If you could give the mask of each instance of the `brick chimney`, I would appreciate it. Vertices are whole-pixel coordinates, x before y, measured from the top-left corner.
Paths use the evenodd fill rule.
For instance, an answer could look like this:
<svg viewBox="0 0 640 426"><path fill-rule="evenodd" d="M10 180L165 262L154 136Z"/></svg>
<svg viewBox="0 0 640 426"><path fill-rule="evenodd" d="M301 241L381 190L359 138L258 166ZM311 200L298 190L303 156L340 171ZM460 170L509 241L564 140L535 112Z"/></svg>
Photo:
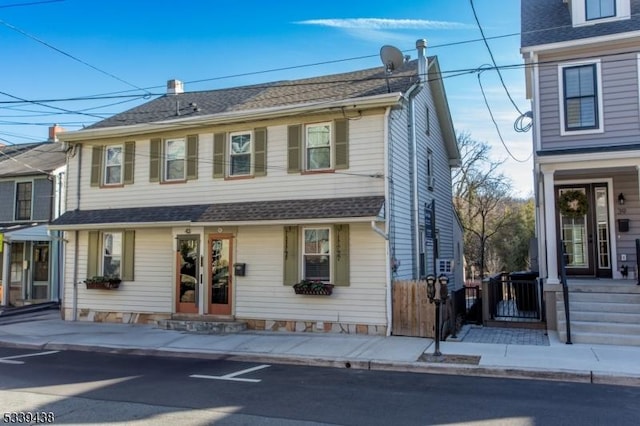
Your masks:
<svg viewBox="0 0 640 426"><path fill-rule="evenodd" d="M58 142L58 136L57 138L58 133L63 132L65 128L63 128L57 124L53 124L55 125L49 127L49 131L48 142Z"/></svg>
<svg viewBox="0 0 640 426"><path fill-rule="evenodd" d="M167 81L167 94L169 95L173 95L180 94L184 93L184 83L181 81L176 79L172 79Z"/></svg>

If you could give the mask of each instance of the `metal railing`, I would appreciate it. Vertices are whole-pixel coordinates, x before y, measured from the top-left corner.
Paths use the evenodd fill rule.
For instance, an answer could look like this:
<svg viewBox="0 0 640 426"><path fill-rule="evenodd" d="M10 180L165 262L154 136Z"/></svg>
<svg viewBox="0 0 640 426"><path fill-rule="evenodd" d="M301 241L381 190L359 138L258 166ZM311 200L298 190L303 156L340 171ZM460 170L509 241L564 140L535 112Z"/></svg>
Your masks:
<svg viewBox="0 0 640 426"><path fill-rule="evenodd" d="M560 249L560 280L562 287L564 303L565 318L566 326L566 344L572 344L571 337L570 308L569 310L569 295L566 272L566 255L564 245L560 238L558 246Z"/></svg>
<svg viewBox="0 0 640 426"><path fill-rule="evenodd" d="M489 305L490 317L492 320L517 321L543 321L542 285L535 275L519 277L515 274L500 273L489 278L488 283Z"/></svg>
<svg viewBox="0 0 640 426"><path fill-rule="evenodd" d="M463 323L482 324L482 304L481 287L478 285L468 285L468 284L452 293L452 302L456 313L460 315Z"/></svg>

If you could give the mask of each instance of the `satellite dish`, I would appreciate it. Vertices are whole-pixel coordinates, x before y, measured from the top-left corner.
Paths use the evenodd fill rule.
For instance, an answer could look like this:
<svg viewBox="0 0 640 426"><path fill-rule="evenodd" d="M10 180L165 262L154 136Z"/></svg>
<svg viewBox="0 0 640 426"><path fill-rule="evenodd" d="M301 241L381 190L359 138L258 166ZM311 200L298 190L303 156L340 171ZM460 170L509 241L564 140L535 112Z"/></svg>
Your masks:
<svg viewBox="0 0 640 426"><path fill-rule="evenodd" d="M397 48L393 46L387 45L383 45L380 50L380 57L387 73L391 74L395 70L401 67L404 62L404 57L401 51Z"/></svg>

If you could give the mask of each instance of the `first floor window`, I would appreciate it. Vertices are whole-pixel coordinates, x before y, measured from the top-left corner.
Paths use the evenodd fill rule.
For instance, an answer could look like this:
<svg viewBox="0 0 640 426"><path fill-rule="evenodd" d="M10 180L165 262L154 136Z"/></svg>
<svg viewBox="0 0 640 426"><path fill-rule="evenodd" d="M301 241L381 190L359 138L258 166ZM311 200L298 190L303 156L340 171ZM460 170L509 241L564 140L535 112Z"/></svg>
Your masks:
<svg viewBox="0 0 640 426"><path fill-rule="evenodd" d="M19 182L16 186L16 201L15 220L31 220L32 200L32 182Z"/></svg>
<svg viewBox="0 0 640 426"><path fill-rule="evenodd" d="M229 176L238 176L249 175L251 174L252 144L252 134L249 132L245 132L241 133L232 133L230 136L230 169Z"/></svg>
<svg viewBox="0 0 640 426"><path fill-rule="evenodd" d="M306 170L314 170L331 169L331 127L330 123L324 123L320 124L306 125Z"/></svg>
<svg viewBox="0 0 640 426"><path fill-rule="evenodd" d="M110 277L121 277L122 248L122 232L105 232L103 235L102 262L102 275Z"/></svg>
<svg viewBox="0 0 640 426"><path fill-rule="evenodd" d="M185 139L167 139L165 145L165 181L180 180L186 180L185 168L186 150L186 143Z"/></svg>
<svg viewBox="0 0 640 426"><path fill-rule="evenodd" d="M304 228L303 261L303 275L305 280L327 281L331 281L331 271L330 228Z"/></svg>
<svg viewBox="0 0 640 426"><path fill-rule="evenodd" d="M616 14L616 0L586 0L586 20L603 19L603 18L614 17Z"/></svg>
<svg viewBox="0 0 640 426"><path fill-rule="evenodd" d="M105 167L104 174L105 180L104 184L107 185L122 184L122 170L123 150L123 146L107 146L105 152Z"/></svg>
<svg viewBox="0 0 640 426"><path fill-rule="evenodd" d="M572 130L593 129L598 128L598 122L596 64L567 67L563 69L565 129Z"/></svg>

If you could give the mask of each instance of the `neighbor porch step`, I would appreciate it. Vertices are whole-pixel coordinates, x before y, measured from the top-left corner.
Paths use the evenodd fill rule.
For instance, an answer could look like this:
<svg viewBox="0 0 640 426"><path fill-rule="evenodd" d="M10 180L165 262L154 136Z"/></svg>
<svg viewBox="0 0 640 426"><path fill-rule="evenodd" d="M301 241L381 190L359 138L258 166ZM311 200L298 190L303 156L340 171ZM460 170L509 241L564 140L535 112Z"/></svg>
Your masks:
<svg viewBox="0 0 640 426"><path fill-rule="evenodd" d="M199 316L195 317L189 316L174 316L172 319L160 320L157 324L159 328L167 330L186 331L186 332L206 334L227 334L241 332L247 330L247 323L243 321L239 321L231 319L221 319L216 317L204 316Z"/></svg>

